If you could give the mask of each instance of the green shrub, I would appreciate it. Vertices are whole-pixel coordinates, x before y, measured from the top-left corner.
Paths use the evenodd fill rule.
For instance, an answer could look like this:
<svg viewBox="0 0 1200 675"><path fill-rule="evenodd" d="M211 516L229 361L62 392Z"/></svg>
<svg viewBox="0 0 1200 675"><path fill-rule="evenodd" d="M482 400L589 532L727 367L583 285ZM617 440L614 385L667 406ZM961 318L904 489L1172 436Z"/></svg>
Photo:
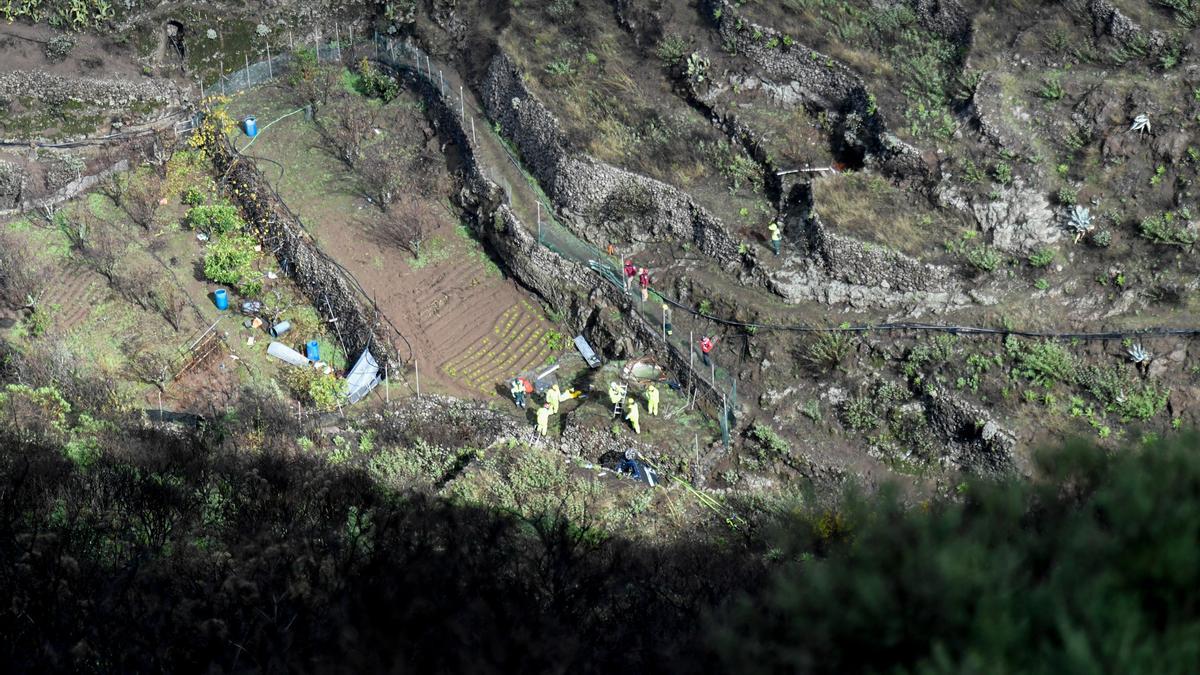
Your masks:
<svg viewBox="0 0 1200 675"><path fill-rule="evenodd" d="M918 377L925 368L931 366L930 370L936 371L950 360L954 355L959 338L953 335L940 334L913 347L906 357L902 369L904 373L910 380Z"/></svg>
<svg viewBox="0 0 1200 675"><path fill-rule="evenodd" d="M217 237L242 230L245 224L234 206L227 204L217 204L213 205L197 205L189 209L185 218L187 224L190 228L203 231Z"/></svg>
<svg viewBox="0 0 1200 675"><path fill-rule="evenodd" d="M38 305L25 320L23 325L25 329L31 337L39 337L44 334L50 328L52 321L53 308L48 307L44 305Z"/></svg>
<svg viewBox="0 0 1200 675"><path fill-rule="evenodd" d="M789 443L781 437L778 434L773 428L765 424L756 422L752 427L750 431L750 436L760 443L770 454L780 457L785 457L791 454L791 449Z"/></svg>
<svg viewBox="0 0 1200 675"><path fill-rule="evenodd" d="M1159 215L1148 217L1142 220L1139 226L1141 235L1155 243L1189 246L1197 241L1197 234L1186 225L1178 222L1174 213L1166 212Z"/></svg>
<svg viewBox="0 0 1200 675"><path fill-rule="evenodd" d="M1049 266L1054 260L1054 251L1049 248L1040 248L1029 256L1027 260L1032 267L1041 268Z"/></svg>
<svg viewBox="0 0 1200 675"><path fill-rule="evenodd" d="M1015 361L1014 373L1048 389L1056 383L1070 381L1074 378L1076 370L1076 362L1073 356L1059 344L1049 340L1030 343L1022 342L1010 335L1005 342L1006 351Z"/></svg>
<svg viewBox="0 0 1200 675"><path fill-rule="evenodd" d="M859 396L847 400L842 407L841 416L844 423L851 429L857 431L864 431L876 428L879 424L880 420L876 413L877 407L872 397L866 396Z"/></svg>
<svg viewBox="0 0 1200 675"><path fill-rule="evenodd" d="M397 97L400 91L399 85L393 77L383 74L364 57L358 63L358 73L359 77L355 85L362 95L372 98L377 98L386 103L391 101Z"/></svg>
<svg viewBox="0 0 1200 675"><path fill-rule="evenodd" d="M665 37L659 45L656 53L666 66L671 67L675 66L682 62L686 54L687 44L683 38L676 34L672 34Z"/></svg>
<svg viewBox="0 0 1200 675"><path fill-rule="evenodd" d="M215 282L232 286L240 286L250 281L253 274L253 265L259 254L255 249L256 243L252 237L246 235L226 234L211 242L206 252L204 260L204 273L208 279Z"/></svg>
<svg viewBox="0 0 1200 675"><path fill-rule="evenodd" d="M1170 392L1168 388L1161 388L1152 382L1143 383L1136 380L1133 373L1128 367L1120 366L1101 367L1089 366L1080 371L1078 379L1080 385L1099 401L1106 411L1118 414L1123 422L1131 419L1146 420L1156 415L1165 408Z"/></svg>
<svg viewBox="0 0 1200 675"><path fill-rule="evenodd" d="M1057 72L1052 72L1043 79L1038 95L1043 98L1050 101L1056 101L1062 99L1064 95L1064 90L1061 83L1061 74Z"/></svg>
<svg viewBox="0 0 1200 675"><path fill-rule="evenodd" d="M191 207L199 207L204 203L205 199L203 191L196 187L192 186L187 189L183 197L183 203Z"/></svg>
<svg viewBox="0 0 1200 675"><path fill-rule="evenodd" d="M550 330L545 333L542 337L542 341L545 347L552 351L558 351L562 349L566 341L564 335L558 331Z"/></svg>
<svg viewBox="0 0 1200 675"><path fill-rule="evenodd" d="M1078 199L1078 191L1071 187L1063 187L1058 190L1057 195L1057 199L1060 204L1064 206L1072 206L1076 204Z"/></svg>
<svg viewBox="0 0 1200 675"><path fill-rule="evenodd" d="M344 401L347 394L347 384L345 380L333 374L325 374L313 368L298 368L290 371L289 384L294 395L300 400L322 411L331 411L337 409Z"/></svg>
<svg viewBox="0 0 1200 675"><path fill-rule="evenodd" d="M819 368L827 371L837 369L848 356L852 346L852 336L846 332L838 331L819 334L809 345L804 354L805 359Z"/></svg>
<svg viewBox="0 0 1200 675"><path fill-rule="evenodd" d="M993 248L986 246L978 246L967 251L967 259L970 264L977 269L986 272L994 271L999 265L1001 261L1001 256Z"/></svg>
<svg viewBox="0 0 1200 675"><path fill-rule="evenodd" d="M998 162L993 168L993 176L997 182L1003 185L1007 185L1011 183L1013 178L1011 165L1006 162Z"/></svg>

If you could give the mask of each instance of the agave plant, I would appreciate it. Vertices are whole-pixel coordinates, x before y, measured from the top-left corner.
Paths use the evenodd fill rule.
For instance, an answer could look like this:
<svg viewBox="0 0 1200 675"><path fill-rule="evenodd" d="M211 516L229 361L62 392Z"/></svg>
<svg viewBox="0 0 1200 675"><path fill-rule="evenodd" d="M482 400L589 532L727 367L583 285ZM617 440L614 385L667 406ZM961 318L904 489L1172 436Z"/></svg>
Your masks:
<svg viewBox="0 0 1200 675"><path fill-rule="evenodd" d="M1149 351L1144 348L1139 342L1128 346L1127 353L1129 357L1134 364L1141 364L1149 362L1152 357Z"/></svg>
<svg viewBox="0 0 1200 675"><path fill-rule="evenodd" d="M1067 227L1071 232L1075 233L1075 242L1077 243L1088 233L1093 229L1094 225L1089 208L1079 205L1075 205L1067 210Z"/></svg>
<svg viewBox="0 0 1200 675"><path fill-rule="evenodd" d="M708 59L703 56L698 52L694 52L687 58L687 75L690 80L697 84L703 83L707 76L710 63Z"/></svg>
<svg viewBox="0 0 1200 675"><path fill-rule="evenodd" d="M1151 131L1151 127L1149 115L1145 113L1137 115L1134 119L1129 131L1144 133Z"/></svg>

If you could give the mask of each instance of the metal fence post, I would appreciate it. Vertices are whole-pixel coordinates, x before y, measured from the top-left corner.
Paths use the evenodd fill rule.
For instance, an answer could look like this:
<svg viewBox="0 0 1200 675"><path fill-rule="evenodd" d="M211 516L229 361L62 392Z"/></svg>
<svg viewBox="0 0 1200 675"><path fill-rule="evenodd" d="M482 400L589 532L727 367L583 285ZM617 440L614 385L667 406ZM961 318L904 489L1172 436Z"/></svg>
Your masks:
<svg viewBox="0 0 1200 675"><path fill-rule="evenodd" d="M337 55L338 60L341 60L342 57L340 47L340 34L338 25L335 21L335 47Z"/></svg>
<svg viewBox="0 0 1200 675"><path fill-rule="evenodd" d="M689 340L688 344L689 352L689 378L693 395L692 398L694 404L694 400L695 382L696 376L694 368L694 358L695 354L693 346L694 340L694 331L689 331Z"/></svg>
<svg viewBox="0 0 1200 675"><path fill-rule="evenodd" d="M247 88L250 88L249 70L248 53L244 54L245 64L245 79Z"/></svg>
<svg viewBox="0 0 1200 675"><path fill-rule="evenodd" d="M471 118L471 123L472 143L477 145L477 139L475 129L474 117Z"/></svg>
<svg viewBox="0 0 1200 675"><path fill-rule="evenodd" d="M460 119L465 119L465 101L464 86L460 84Z"/></svg>
<svg viewBox="0 0 1200 675"><path fill-rule="evenodd" d="M266 45L267 58L267 62L269 74L269 79L273 79L273 66L271 60L269 42L267 42Z"/></svg>

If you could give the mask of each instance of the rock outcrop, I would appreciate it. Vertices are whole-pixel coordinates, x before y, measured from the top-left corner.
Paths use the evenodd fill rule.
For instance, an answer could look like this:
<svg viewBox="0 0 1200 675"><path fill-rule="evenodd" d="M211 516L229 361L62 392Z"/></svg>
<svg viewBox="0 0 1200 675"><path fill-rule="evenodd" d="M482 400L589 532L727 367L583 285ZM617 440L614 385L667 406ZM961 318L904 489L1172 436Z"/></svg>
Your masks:
<svg viewBox="0 0 1200 675"><path fill-rule="evenodd" d="M527 89L515 64L505 54L499 54L492 61L480 86L484 107L504 135L515 143L525 164L543 186L575 233L599 247L622 241L641 242L662 241L689 242L722 264L735 264L738 259L738 243L718 220L685 193L665 183L603 163L569 149L559 122L547 108Z"/></svg>
<svg viewBox="0 0 1200 675"><path fill-rule="evenodd" d="M792 42L776 29L746 20L733 3L726 0L707 0L703 5L716 22L718 32L724 44L757 65L760 79L772 82L776 88L787 88L796 93L806 106L825 110L835 125L834 136L844 152L861 154L866 165L875 167L888 176L910 180L928 180L930 171L919 151L889 132L882 118L873 112L871 99L862 80L850 69L826 54Z"/></svg>

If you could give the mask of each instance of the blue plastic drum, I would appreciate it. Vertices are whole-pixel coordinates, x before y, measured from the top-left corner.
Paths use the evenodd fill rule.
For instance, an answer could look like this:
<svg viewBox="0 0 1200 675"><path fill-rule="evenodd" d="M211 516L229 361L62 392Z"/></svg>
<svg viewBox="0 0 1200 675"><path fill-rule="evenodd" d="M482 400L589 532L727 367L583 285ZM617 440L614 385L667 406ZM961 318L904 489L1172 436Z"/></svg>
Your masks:
<svg viewBox="0 0 1200 675"><path fill-rule="evenodd" d="M216 308L223 311L229 308L227 292L225 289L218 289L214 291L213 297Z"/></svg>
<svg viewBox="0 0 1200 675"><path fill-rule="evenodd" d="M256 136L258 131L256 117L254 116L247 116L244 120L244 128L246 135L252 138Z"/></svg>

